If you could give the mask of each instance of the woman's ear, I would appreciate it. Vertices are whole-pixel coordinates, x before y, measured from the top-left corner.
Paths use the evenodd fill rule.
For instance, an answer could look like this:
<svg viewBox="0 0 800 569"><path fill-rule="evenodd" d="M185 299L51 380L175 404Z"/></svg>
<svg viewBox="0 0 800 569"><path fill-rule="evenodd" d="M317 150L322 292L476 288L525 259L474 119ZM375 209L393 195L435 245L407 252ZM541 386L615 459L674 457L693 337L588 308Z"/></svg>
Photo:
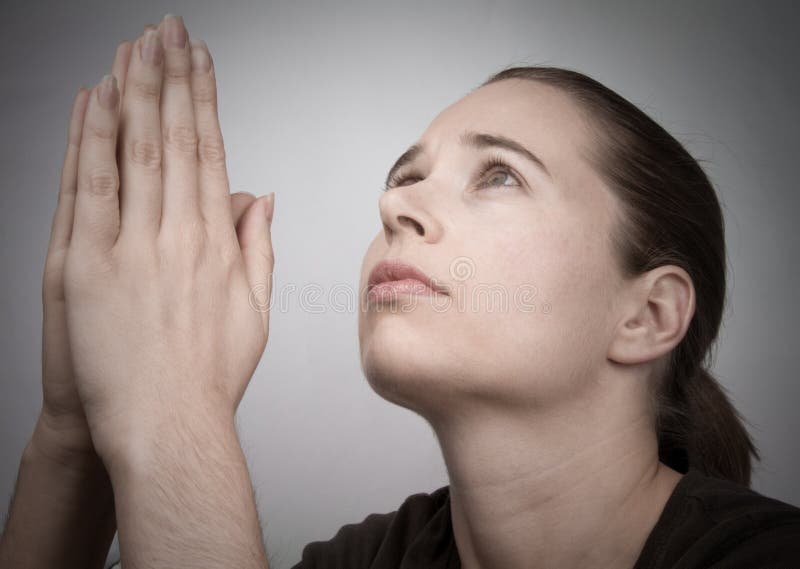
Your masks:
<svg viewBox="0 0 800 569"><path fill-rule="evenodd" d="M656 359L670 352L684 337L695 311L695 292L691 278L685 270L675 265L668 265L658 267L638 277L625 293L629 296L619 304L627 312L622 315L609 348L608 359L623 364L636 364Z"/></svg>

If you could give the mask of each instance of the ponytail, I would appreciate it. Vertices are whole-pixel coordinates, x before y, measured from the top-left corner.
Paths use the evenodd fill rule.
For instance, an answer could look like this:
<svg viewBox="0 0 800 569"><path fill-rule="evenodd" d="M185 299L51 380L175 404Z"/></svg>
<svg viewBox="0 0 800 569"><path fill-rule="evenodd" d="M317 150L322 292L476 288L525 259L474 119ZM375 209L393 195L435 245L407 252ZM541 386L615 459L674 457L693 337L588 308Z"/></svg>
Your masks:
<svg viewBox="0 0 800 569"><path fill-rule="evenodd" d="M732 404L725 390L707 370L699 365L690 375L673 379L665 384L658 407L657 426L660 460L681 473L693 467L710 476L726 479L749 486L751 475L751 457L758 459L758 453L743 423L741 416Z"/></svg>

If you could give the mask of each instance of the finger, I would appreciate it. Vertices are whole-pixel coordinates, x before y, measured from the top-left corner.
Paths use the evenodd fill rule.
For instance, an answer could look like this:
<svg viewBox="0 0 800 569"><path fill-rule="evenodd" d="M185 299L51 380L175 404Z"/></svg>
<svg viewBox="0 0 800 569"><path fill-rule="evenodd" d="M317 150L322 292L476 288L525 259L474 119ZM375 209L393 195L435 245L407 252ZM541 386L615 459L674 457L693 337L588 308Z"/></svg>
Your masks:
<svg viewBox="0 0 800 569"><path fill-rule="evenodd" d="M245 213L238 232L239 241L246 270L247 278L252 291L264 291L263 301L267 307L271 299L272 281L272 274L274 267L274 254L271 237L271 222L274 209L274 192L267 196L258 198ZM269 310L261 311L263 330L268 336Z"/></svg>
<svg viewBox="0 0 800 569"><path fill-rule="evenodd" d="M111 69L111 73L116 79L119 92L124 94L128 66L130 61L132 48L132 41L126 40L120 43L116 50ZM117 159L119 163L121 149L118 144L117 151ZM120 136L124 128L124 124L120 122L119 129ZM122 102L118 107L118 114L122 113Z"/></svg>
<svg viewBox="0 0 800 569"><path fill-rule="evenodd" d="M82 134L78 168L78 180L71 244L84 250L106 251L112 247L116 240L119 228L119 203L118 198L119 178L115 152L119 117L117 113L119 94L114 75L107 75L93 89L89 98Z"/></svg>
<svg viewBox="0 0 800 569"><path fill-rule="evenodd" d="M72 375L73 367L69 347L66 318L63 268L72 228L78 173L78 161L82 129L88 101L91 91L81 86L73 101L68 130L66 151L62 168L58 202L53 222L43 278L42 301L42 384L44 392L43 408L50 417L72 415L71 411L58 403L69 400L78 401ZM58 393L54 400L47 394Z"/></svg>
<svg viewBox="0 0 800 569"><path fill-rule="evenodd" d="M123 95L121 142L120 173L121 184L120 197L121 223L120 232L121 236L131 232L135 239L143 235L157 235L160 224L162 209L162 147L160 106L164 50L156 29L146 29L144 35L136 40L132 53L128 74L128 86Z"/></svg>
<svg viewBox="0 0 800 569"><path fill-rule="evenodd" d="M230 205L232 217L233 227L237 227L246 211L256 199L252 194L245 192L237 192L230 195Z"/></svg>
<svg viewBox="0 0 800 569"><path fill-rule="evenodd" d="M56 210L53 219L48 254L57 250L63 250L68 246L72 229L75 199L77 190L78 160L83 124L89 97L91 90L81 87L76 94L73 102L68 129L67 144L61 172L60 185Z"/></svg>
<svg viewBox="0 0 800 569"><path fill-rule="evenodd" d="M160 34L165 49L164 72L161 100L161 119L163 154L162 226L172 224L181 224L200 216L197 192L197 142L191 88L191 58L188 34L180 16L166 15L160 26Z"/></svg>
<svg viewBox="0 0 800 569"><path fill-rule="evenodd" d="M216 79L214 74L212 61L207 47L203 41L191 41L192 69L192 92L196 126L198 137L198 191L200 208L204 218L212 230L223 230L231 228L229 221L231 217L228 178L226 167L224 144L218 118Z"/></svg>
<svg viewBox="0 0 800 569"><path fill-rule="evenodd" d="M117 80L118 89L120 93L124 93L128 68L132 52L133 42L127 40L122 42L118 45L112 65L111 74L114 75Z"/></svg>

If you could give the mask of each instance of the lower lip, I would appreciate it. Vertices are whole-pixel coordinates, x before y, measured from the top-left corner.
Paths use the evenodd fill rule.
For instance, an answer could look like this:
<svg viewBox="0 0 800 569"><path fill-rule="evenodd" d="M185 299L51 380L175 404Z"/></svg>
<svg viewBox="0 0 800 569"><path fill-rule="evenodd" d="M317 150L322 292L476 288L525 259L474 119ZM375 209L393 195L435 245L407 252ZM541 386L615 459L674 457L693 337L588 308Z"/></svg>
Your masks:
<svg viewBox="0 0 800 569"><path fill-rule="evenodd" d="M436 294L433 290L421 281L414 279L403 279L405 280L383 282L373 286L368 292L369 299L376 302L395 299L400 295L407 295L430 296Z"/></svg>

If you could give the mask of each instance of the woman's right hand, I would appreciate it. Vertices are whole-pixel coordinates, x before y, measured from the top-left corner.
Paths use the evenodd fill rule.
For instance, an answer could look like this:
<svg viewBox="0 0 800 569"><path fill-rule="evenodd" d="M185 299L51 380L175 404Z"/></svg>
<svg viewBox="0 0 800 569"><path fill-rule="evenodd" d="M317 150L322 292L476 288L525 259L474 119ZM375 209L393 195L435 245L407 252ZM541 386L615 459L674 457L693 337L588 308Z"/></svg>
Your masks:
<svg viewBox="0 0 800 569"><path fill-rule="evenodd" d="M90 91L82 87L75 96L69 121L67 146L62 167L57 207L53 219L42 284L43 320L42 353L42 376L43 398L42 407L32 440L39 450L58 460L85 459L93 460L96 456L85 414L76 387L66 322L63 269L65 256L71 237L77 180L78 156L86 108ZM134 42L124 41L118 46L112 67L112 73L116 78L122 93ZM239 192L231 195L232 222L236 226L256 198L249 193Z"/></svg>

